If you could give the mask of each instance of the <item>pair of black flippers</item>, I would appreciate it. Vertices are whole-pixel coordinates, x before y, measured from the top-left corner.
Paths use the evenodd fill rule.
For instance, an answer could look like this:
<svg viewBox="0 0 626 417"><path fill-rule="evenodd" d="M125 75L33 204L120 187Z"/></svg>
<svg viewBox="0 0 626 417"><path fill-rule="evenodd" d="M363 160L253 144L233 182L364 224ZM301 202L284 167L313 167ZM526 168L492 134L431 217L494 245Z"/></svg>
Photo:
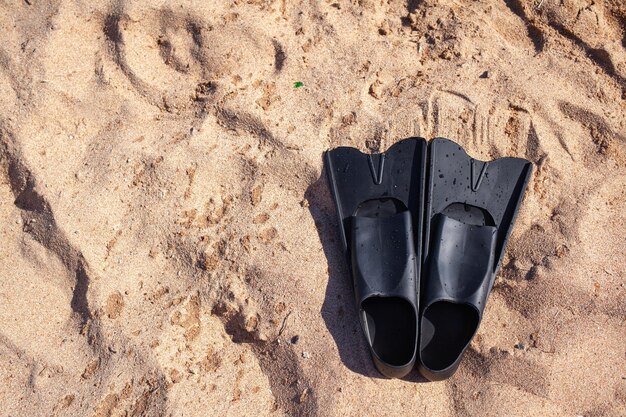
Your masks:
<svg viewBox="0 0 626 417"><path fill-rule="evenodd" d="M417 365L422 375L432 381L448 378L456 371L464 352L476 332L519 206L532 170L531 162L520 158L502 158L488 162L473 159L457 144L445 138L435 138L428 144L423 138L409 138L396 143L382 154L364 154L354 148L342 147L329 150L325 156L326 168L339 217L344 247L351 268L360 320L376 366L384 376L401 378Z"/></svg>

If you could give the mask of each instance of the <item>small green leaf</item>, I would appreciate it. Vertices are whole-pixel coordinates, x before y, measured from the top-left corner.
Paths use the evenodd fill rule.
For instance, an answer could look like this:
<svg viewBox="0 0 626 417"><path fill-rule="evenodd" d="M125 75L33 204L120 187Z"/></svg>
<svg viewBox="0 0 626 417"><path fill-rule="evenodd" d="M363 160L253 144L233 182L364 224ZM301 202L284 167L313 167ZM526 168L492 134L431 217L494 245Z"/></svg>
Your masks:
<svg viewBox="0 0 626 417"><path fill-rule="evenodd" d="M304 84L304 83L300 81L296 81L295 83L294 81L294 88L299 88L303 86Z"/></svg>

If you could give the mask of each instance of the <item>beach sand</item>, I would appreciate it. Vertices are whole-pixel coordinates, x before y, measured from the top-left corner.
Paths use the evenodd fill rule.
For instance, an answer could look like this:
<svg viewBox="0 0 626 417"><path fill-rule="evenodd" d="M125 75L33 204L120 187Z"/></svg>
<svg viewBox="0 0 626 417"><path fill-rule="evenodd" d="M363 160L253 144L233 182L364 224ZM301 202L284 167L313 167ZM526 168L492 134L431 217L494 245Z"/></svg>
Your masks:
<svg viewBox="0 0 626 417"><path fill-rule="evenodd" d="M622 1L547 0L543 1L247 0L198 2L121 0L105 2L27 0L1 3L0 25L0 416L118 416L295 415L318 416L623 416L626 409L626 8ZM535 168L479 331L455 376L445 382L427 383L416 372L403 380L384 380L374 369L357 318L348 270L341 249L336 214L323 169L322 152L344 144L375 153L408 136L454 138L479 160L513 155L531 160Z"/></svg>

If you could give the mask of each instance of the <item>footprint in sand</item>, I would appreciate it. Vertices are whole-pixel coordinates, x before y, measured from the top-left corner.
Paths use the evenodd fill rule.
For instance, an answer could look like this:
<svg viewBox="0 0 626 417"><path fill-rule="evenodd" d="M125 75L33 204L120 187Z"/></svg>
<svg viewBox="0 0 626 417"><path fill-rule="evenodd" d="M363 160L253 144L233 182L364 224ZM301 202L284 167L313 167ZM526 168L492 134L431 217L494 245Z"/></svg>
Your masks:
<svg viewBox="0 0 626 417"><path fill-rule="evenodd" d="M172 113L198 112L203 110L206 102L211 100L220 87L232 86L232 82L248 84L274 70L275 47L269 39L256 33L254 29L239 23L235 15L214 21L207 19L202 11L176 10L165 8L156 9L139 5L130 6L114 8L103 20L103 29L109 48L109 56L116 64L138 94L151 104ZM234 44L231 39L240 39Z"/></svg>

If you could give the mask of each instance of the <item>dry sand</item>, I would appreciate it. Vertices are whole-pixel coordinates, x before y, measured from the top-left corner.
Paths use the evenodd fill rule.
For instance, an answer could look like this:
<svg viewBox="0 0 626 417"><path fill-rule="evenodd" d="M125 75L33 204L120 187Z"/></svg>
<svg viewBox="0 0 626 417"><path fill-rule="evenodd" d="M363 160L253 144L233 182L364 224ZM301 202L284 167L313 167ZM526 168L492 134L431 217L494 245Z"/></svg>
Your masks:
<svg viewBox="0 0 626 417"><path fill-rule="evenodd" d="M2 416L252 415L623 416L626 411L626 7L621 0L466 1L300 0L180 2L123 0L107 2L25 0L1 2L0 23L0 412ZM536 167L480 330L456 375L446 382L426 383L416 374L404 380L382 380L373 367L357 321L347 269L340 251L336 216L323 172L322 151L343 144L375 152L411 135L454 138L480 159L519 155L532 161Z"/></svg>

